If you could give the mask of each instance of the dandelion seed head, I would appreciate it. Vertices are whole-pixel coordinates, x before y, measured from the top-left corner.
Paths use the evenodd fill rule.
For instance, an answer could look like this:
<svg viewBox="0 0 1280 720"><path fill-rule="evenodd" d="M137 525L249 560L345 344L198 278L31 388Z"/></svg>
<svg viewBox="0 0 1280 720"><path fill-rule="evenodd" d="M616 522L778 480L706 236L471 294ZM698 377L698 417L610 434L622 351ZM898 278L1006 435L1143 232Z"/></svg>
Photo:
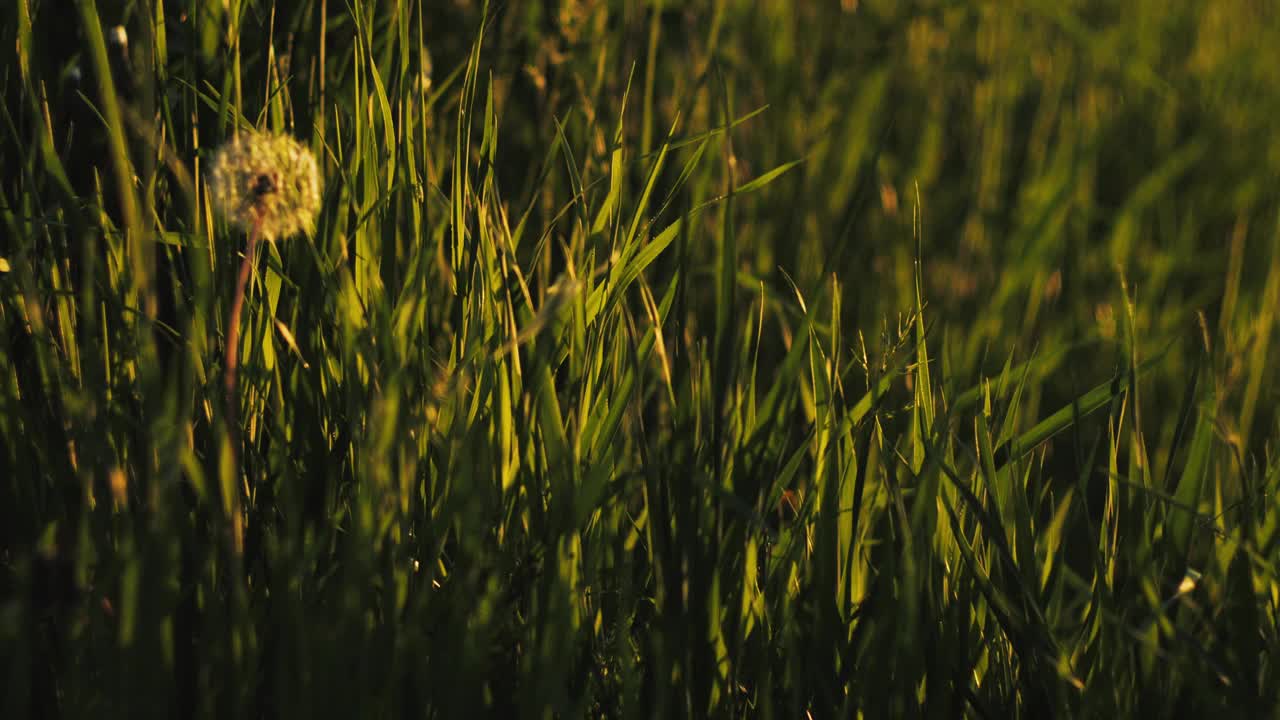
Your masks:
<svg viewBox="0 0 1280 720"><path fill-rule="evenodd" d="M321 183L316 160L310 151L289 135L245 132L233 138L217 151L207 180L214 208L233 225L249 233L256 226L262 237L272 241L287 238L300 232L313 233L321 198Z"/></svg>

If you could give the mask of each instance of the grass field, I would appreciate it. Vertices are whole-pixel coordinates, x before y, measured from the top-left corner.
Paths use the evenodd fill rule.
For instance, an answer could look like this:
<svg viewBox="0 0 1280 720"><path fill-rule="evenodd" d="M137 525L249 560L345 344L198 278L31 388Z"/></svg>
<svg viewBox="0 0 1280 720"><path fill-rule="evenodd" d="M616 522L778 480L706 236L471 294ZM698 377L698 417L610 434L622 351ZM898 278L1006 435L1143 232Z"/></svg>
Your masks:
<svg viewBox="0 0 1280 720"><path fill-rule="evenodd" d="M761 717L970 718L1272 716L1280 705L1279 365L1270 361L1280 299L1280 15L1264 0L736 1L425 2L418 0L13 0L0 9L0 710L2 718ZM324 184L313 231L260 244L234 331L236 281L253 233L218 212L209 173L219 148L248 128L293 136L315 155Z"/></svg>

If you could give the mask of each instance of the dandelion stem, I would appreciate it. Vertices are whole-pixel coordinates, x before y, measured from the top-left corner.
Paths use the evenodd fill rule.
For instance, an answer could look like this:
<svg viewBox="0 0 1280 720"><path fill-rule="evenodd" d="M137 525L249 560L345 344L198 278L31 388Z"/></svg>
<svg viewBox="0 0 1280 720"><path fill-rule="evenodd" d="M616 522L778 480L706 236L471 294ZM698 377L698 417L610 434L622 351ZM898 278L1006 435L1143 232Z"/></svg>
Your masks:
<svg viewBox="0 0 1280 720"><path fill-rule="evenodd" d="M249 277L254 266L261 233L260 223L256 222L250 227L248 248L239 270L228 329L228 338L224 376L228 430L233 434L233 451L238 458L239 453L239 427L237 382L241 316Z"/></svg>

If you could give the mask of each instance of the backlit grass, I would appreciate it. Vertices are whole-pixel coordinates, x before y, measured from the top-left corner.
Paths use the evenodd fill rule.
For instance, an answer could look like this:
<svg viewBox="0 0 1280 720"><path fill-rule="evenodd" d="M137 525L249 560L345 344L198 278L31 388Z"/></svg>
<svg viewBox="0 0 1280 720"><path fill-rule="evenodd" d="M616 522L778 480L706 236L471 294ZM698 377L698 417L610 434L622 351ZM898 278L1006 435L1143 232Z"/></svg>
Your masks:
<svg viewBox="0 0 1280 720"><path fill-rule="evenodd" d="M0 12L0 717L1171 717L1213 712L1274 713L1278 696L1277 367L1269 360L1280 299L1280 20L1262 2L1047 2L519 2L16 0ZM254 224L216 209L209 174L218 148L248 129L291 135L317 157L324 190L313 231L257 245L241 314L232 311Z"/></svg>

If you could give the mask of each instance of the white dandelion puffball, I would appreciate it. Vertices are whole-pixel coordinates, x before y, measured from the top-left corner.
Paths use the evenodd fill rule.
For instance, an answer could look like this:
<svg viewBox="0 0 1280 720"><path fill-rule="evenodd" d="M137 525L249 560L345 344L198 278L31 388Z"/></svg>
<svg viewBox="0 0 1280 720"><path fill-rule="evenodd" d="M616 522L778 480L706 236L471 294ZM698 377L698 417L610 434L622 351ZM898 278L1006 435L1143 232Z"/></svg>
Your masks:
<svg viewBox="0 0 1280 720"><path fill-rule="evenodd" d="M322 187L316 159L310 151L289 135L243 131L217 150L207 179L214 208L233 225L247 232L257 231L268 240L284 239L302 232L313 233L321 201Z"/></svg>

